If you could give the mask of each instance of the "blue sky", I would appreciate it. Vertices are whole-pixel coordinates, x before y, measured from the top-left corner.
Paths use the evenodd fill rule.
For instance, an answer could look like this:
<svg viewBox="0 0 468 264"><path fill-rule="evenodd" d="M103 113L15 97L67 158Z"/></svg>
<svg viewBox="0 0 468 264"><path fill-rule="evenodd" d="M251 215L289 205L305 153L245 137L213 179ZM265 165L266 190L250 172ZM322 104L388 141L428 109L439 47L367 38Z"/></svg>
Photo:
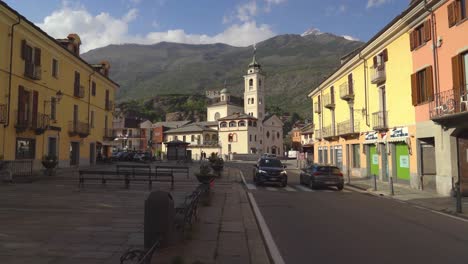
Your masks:
<svg viewBox="0 0 468 264"><path fill-rule="evenodd" d="M310 28L317 28L322 31L366 41L408 6L409 0L241 0L85 0L76 1L56 0L6 0L5 2L42 28L53 37L62 38L71 33L77 33L82 37L84 51L112 44L133 43L150 44L162 41L167 41L196 44L221 42L236 46L247 46L279 34L300 34Z"/></svg>

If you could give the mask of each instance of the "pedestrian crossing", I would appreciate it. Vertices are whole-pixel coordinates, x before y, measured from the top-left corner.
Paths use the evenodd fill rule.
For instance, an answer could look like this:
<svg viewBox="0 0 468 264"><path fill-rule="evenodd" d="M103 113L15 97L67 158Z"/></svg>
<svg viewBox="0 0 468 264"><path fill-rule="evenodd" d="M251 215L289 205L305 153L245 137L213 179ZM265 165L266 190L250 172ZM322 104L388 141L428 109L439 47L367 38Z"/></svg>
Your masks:
<svg viewBox="0 0 468 264"><path fill-rule="evenodd" d="M255 184L247 183L246 184L247 189L252 190L259 191L280 192L288 192L292 193L303 192L312 192L333 193L340 193L334 188L329 188L315 189L311 189L305 186L301 185L287 185L286 187L272 186L264 186L266 185L256 186ZM343 190L339 192L342 193L349 193L352 191L347 190Z"/></svg>

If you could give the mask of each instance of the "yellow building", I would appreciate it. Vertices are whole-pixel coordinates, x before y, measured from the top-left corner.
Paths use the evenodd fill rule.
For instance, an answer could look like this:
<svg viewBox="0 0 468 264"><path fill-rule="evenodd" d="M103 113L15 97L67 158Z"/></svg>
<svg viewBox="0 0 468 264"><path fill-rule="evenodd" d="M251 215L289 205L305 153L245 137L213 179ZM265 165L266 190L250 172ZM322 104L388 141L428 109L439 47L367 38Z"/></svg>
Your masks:
<svg viewBox="0 0 468 264"><path fill-rule="evenodd" d="M391 177L395 183L409 184L414 188L420 188L415 137L415 113L411 98L411 89L412 59L410 49L409 31L415 20L415 13L409 11L419 11L422 7L412 5L383 29L362 47L343 58L341 66L309 94L313 104L314 142L315 153L314 162L331 163L341 167L347 177L367 177L375 175L382 181L389 181Z"/></svg>
<svg viewBox="0 0 468 264"><path fill-rule="evenodd" d="M33 159L35 169L41 169L40 162L45 154L58 156L60 167L94 164L98 153L109 151L104 145L105 139L112 139L112 118L114 97L118 85L108 78L110 65L106 62L92 66L79 57L81 40L77 34L71 34L65 39L54 39L3 2L0 2L0 88L0 155L6 160Z"/></svg>

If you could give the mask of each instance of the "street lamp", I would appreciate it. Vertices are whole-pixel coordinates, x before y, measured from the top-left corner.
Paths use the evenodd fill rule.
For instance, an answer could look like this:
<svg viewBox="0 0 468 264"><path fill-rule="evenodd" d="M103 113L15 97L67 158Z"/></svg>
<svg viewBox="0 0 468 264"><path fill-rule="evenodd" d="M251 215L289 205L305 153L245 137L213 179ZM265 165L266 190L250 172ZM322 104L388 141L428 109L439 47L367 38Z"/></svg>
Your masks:
<svg viewBox="0 0 468 264"><path fill-rule="evenodd" d="M56 94L55 97L52 97L51 100L44 100L43 107L44 111L44 115L46 112L46 103L52 103L53 101L58 104L61 100L63 96L63 94L60 89ZM54 120L56 119L55 115L57 114L55 112L54 114ZM52 108L51 110L51 116L52 114Z"/></svg>

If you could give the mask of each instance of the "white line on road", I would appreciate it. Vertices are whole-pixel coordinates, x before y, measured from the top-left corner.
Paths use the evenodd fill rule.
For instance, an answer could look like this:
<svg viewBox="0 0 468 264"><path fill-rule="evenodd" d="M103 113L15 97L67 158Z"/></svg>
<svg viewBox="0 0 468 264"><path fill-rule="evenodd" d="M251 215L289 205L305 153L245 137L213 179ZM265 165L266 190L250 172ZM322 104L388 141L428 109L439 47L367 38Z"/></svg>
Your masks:
<svg viewBox="0 0 468 264"><path fill-rule="evenodd" d="M255 200L252 194L253 193L248 193L248 196L259 225L269 252L274 264L285 264L285 263L273 238L264 218L261 213Z"/></svg>
<svg viewBox="0 0 468 264"><path fill-rule="evenodd" d="M264 188L270 191L278 191L278 189L273 187L266 187Z"/></svg>
<svg viewBox="0 0 468 264"><path fill-rule="evenodd" d="M293 192L297 192L297 190L289 186L287 186L283 188L287 191Z"/></svg>
<svg viewBox="0 0 468 264"><path fill-rule="evenodd" d="M242 171L239 169L239 172L242 180L245 186L246 185L247 187L247 184Z"/></svg>
<svg viewBox="0 0 468 264"><path fill-rule="evenodd" d="M247 189L252 190L256 190L257 188L254 184L248 183L244 184L246 185Z"/></svg>
<svg viewBox="0 0 468 264"><path fill-rule="evenodd" d="M301 185L295 185L295 189L296 188L302 191L309 192L315 192L309 188L306 187Z"/></svg>

